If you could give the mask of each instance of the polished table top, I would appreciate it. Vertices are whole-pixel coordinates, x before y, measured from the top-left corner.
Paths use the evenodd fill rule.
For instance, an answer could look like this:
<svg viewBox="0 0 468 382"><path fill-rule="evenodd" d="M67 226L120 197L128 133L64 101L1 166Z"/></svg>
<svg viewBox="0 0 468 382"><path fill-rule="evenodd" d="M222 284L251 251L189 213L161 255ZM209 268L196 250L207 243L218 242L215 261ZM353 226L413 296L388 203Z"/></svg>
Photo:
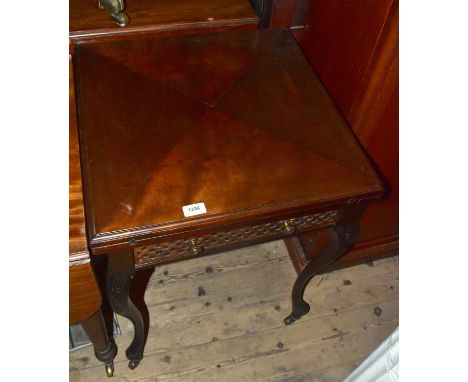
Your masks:
<svg viewBox="0 0 468 382"><path fill-rule="evenodd" d="M196 35L179 35L148 37L116 41L78 44L75 50L75 71L81 151L85 184L84 188L91 245L101 240L147 233L163 233L176 227L200 224L215 225L226 219L246 219L275 212L321 205L348 198L371 196L382 192L383 186L355 138L289 32L285 30L262 30L258 31L237 31ZM185 217L181 207L200 202L205 204L207 213L193 217Z"/></svg>

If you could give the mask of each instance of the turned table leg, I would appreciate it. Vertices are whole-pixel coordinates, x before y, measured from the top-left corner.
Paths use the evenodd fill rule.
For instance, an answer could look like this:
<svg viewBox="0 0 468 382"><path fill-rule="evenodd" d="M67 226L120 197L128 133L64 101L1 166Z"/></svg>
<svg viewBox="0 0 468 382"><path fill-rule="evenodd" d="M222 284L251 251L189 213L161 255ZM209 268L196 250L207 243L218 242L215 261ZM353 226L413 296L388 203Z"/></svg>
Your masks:
<svg viewBox="0 0 468 382"><path fill-rule="evenodd" d="M131 321L134 327L134 337L131 344L126 351L126 356L129 361L129 369L135 369L143 357L143 353L145 342L144 325L142 316L140 312L130 299L129 294L130 289L135 273L133 253L116 253L109 256L109 260L106 284L107 293L110 305L115 312L125 317Z"/></svg>
<svg viewBox="0 0 468 382"><path fill-rule="evenodd" d="M114 342L109 340L106 330L104 319L100 308L97 312L87 319L80 322L82 327L90 339L93 345L96 357L99 360L105 364L106 372L108 377L113 377L114 367L113 360L117 352L116 346Z"/></svg>
<svg viewBox="0 0 468 382"><path fill-rule="evenodd" d="M304 267L298 276L293 287L292 296L292 311L290 315L284 319L284 324L289 325L293 323L309 312L310 308L309 304L304 301L303 297L305 289L310 280L323 269L339 258L352 245L355 240L357 232L357 226L353 224L332 227L327 229L329 236L327 244L318 256Z"/></svg>

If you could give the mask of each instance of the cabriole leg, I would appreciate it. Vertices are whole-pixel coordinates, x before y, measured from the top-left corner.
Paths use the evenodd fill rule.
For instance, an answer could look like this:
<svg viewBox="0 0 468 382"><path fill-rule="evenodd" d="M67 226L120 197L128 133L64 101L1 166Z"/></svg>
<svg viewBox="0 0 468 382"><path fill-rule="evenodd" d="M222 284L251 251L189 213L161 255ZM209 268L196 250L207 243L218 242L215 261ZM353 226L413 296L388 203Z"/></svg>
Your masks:
<svg viewBox="0 0 468 382"><path fill-rule="evenodd" d="M125 317L131 321L134 327L134 337L132 342L126 351L126 356L129 361L129 369L135 369L143 357L143 353L145 341L144 326L142 316L140 312L130 299L129 293L135 272L133 254L132 252L129 253L118 253L109 255L109 259L106 286L109 302L112 308L116 313Z"/></svg>
<svg viewBox="0 0 468 382"><path fill-rule="evenodd" d="M298 276L293 287L292 296L292 311L290 315L284 319L285 326L293 323L309 312L310 308L309 304L303 299L305 289L310 280L323 269L332 263L345 253L354 242L356 237L357 229L356 224L346 224L348 225L336 226L328 229L329 237L327 244L320 254L313 260L307 264Z"/></svg>

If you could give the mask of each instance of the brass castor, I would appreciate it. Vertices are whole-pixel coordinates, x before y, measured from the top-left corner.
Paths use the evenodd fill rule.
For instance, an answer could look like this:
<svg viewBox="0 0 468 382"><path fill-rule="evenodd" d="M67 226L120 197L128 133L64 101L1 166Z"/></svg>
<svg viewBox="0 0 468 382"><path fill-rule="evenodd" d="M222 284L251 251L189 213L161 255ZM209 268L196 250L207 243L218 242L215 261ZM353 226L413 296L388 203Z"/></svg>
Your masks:
<svg viewBox="0 0 468 382"><path fill-rule="evenodd" d="M131 360L128 365L129 368L133 370L139 365L140 361L141 360Z"/></svg>
<svg viewBox="0 0 468 382"><path fill-rule="evenodd" d="M108 377L113 377L114 371L114 365L112 361L111 363L107 363L105 364L105 368L107 376Z"/></svg>

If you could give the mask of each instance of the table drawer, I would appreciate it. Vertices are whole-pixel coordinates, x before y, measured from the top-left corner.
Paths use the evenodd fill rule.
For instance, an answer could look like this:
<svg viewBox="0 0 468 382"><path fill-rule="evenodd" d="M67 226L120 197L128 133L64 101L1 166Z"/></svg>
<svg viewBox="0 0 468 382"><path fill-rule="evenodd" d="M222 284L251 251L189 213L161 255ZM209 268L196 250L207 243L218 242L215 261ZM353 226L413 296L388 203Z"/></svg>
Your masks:
<svg viewBox="0 0 468 382"><path fill-rule="evenodd" d="M338 210L332 210L325 212L317 213L305 216L271 222L229 230L222 231L170 241L159 242L149 245L134 248L135 264L137 268L165 263L193 257L200 255L231 248L263 241L276 239L294 234L302 231L335 225L342 213Z"/></svg>

